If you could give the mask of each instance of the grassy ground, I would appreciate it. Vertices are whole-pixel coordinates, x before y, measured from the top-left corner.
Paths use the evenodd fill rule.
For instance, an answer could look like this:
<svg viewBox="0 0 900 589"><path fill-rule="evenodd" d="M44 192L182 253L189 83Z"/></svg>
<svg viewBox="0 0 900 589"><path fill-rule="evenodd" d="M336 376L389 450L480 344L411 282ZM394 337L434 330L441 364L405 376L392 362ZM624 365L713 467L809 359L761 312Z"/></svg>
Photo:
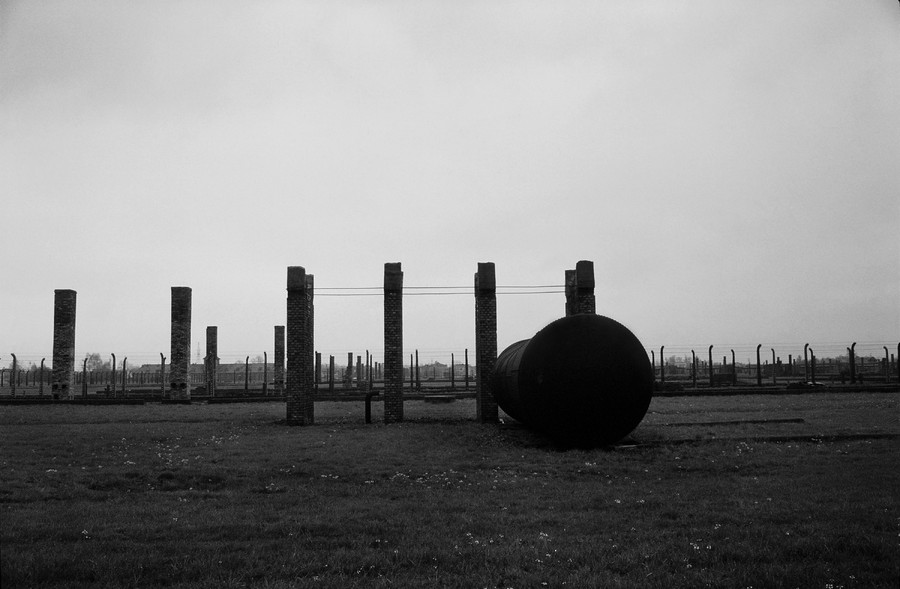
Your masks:
<svg viewBox="0 0 900 589"><path fill-rule="evenodd" d="M515 425L484 426L474 423L471 400L444 405L408 402L404 424L364 426L362 403L317 403L317 426L294 429L283 425L284 404L79 407L0 407L0 536L2 587L425 587L896 587L900 572L900 456L898 439L878 436L900 433L897 394L813 395L657 399L629 445L603 450L563 450Z"/></svg>

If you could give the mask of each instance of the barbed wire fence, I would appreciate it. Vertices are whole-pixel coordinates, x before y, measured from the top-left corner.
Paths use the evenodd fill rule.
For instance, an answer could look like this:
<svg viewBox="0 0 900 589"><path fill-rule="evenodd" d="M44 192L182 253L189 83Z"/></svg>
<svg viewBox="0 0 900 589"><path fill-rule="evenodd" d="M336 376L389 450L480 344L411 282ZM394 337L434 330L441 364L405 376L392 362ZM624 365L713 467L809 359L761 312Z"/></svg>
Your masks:
<svg viewBox="0 0 900 589"><path fill-rule="evenodd" d="M809 379L811 361L820 377L835 379L849 370L851 345L855 344L856 369L877 378L900 380L897 363L900 356L900 345L896 342L868 341L864 342L796 342L696 344L675 343L646 348L656 379L708 381L711 374L730 374L735 381L750 381L756 378ZM405 367L405 378L419 381L423 372L433 381L454 381L461 378L467 387L476 368L469 358L475 350L442 348L404 349L411 358L409 366ZM107 386L120 378L122 386L157 385L164 381L159 352L149 353L132 354L130 362L114 371L109 361L91 370L76 370L76 383ZM12 389L41 387L49 383L52 366L52 353L26 351L6 359L0 356L0 383L0 394ZM261 382L264 372L271 381L273 361L264 366L262 360L268 350L232 350L220 352L217 374L225 386ZM362 354L349 350L324 349L316 353L322 359L317 366L316 377L319 384L325 380L344 382L356 367L352 359ZM383 297L383 286L354 286L318 287L314 288L314 298ZM452 285L404 286L403 297L473 296L472 286ZM533 284L529 285L497 285L496 296L564 295L566 286L562 284ZM204 366L200 363L191 365L190 379L193 384L203 384L205 380ZM367 361L373 361L375 378L379 377L378 362L365 350ZM419 365L418 358L420 351L429 359ZM352 361L343 360L349 354Z"/></svg>

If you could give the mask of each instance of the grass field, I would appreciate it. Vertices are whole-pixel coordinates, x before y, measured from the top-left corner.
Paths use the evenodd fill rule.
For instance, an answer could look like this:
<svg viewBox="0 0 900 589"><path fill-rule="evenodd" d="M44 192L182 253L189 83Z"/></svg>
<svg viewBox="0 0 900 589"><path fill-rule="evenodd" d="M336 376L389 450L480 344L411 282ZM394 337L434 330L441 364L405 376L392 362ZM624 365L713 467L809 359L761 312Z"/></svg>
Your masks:
<svg viewBox="0 0 900 589"><path fill-rule="evenodd" d="M405 423L364 425L362 403L316 403L317 426L294 428L283 425L284 404L159 406L0 406L0 510L1 587L688 587L897 587L900 576L900 420L900 393L671 398L655 399L644 422L623 445L608 450L564 450L514 424L490 426L475 424L472 400L442 405L408 402Z"/></svg>

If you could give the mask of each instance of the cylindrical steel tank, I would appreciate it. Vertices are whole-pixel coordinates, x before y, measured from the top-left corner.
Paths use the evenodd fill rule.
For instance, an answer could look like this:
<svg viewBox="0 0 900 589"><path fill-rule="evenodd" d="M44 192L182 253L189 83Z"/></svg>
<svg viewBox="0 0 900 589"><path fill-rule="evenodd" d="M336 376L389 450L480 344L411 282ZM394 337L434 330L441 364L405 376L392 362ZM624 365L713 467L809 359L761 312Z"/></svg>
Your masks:
<svg viewBox="0 0 900 589"><path fill-rule="evenodd" d="M496 362L492 384L498 406L511 417L564 443L582 446L598 446L614 443L632 431L644 417L651 401L654 380L650 362L640 341L623 325L607 317L590 314L581 314L563 318L553 322L538 332L533 338L513 343L501 353Z"/></svg>

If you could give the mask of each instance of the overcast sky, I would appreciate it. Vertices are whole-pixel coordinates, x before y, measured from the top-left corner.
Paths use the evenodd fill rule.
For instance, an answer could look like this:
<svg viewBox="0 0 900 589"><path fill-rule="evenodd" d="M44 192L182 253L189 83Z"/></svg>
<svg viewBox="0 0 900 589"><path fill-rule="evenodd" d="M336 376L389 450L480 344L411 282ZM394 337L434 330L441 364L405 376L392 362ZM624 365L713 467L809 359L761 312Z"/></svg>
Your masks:
<svg viewBox="0 0 900 589"><path fill-rule="evenodd" d="M495 261L498 285L562 285L564 271L583 258L595 262L597 311L627 325L648 348L680 354L717 345L717 358L736 346L743 361L758 344L796 355L805 342L836 354L853 341L877 356L900 341L900 14L896 0L548 2L395 2L200 1L2 2L0 10L0 364L52 359L53 289L78 291L76 358L95 351L141 364L169 354L170 287L193 287L192 356L205 345L205 326L217 324L223 363L273 351L273 326L285 323L286 267L301 265L317 280L315 346L326 355L383 351L381 297L324 297L326 287L381 287L384 262L402 262L406 286L471 286L478 262ZM474 297L468 289L458 295L404 297L404 346L425 361L474 350ZM499 296L499 348L528 337L564 312L563 293Z"/></svg>

